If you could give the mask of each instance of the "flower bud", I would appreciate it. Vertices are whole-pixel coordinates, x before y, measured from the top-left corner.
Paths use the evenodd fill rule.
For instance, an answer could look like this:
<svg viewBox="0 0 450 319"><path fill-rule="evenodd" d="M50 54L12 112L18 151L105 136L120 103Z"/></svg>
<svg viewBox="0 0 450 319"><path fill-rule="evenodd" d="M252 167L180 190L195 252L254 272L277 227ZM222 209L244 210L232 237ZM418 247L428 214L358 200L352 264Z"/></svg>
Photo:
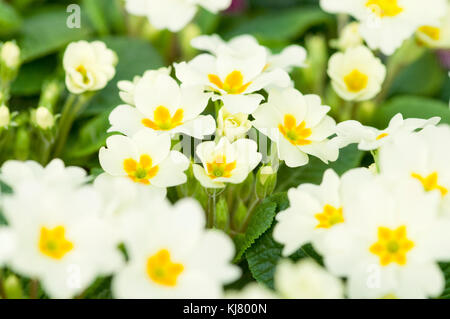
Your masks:
<svg viewBox="0 0 450 319"><path fill-rule="evenodd" d="M23 296L23 290L20 281L18 277L14 275L9 275L3 283L4 292L7 298L10 299L21 299Z"/></svg>
<svg viewBox="0 0 450 319"><path fill-rule="evenodd" d="M16 43L14 42L9 41L9 42L4 43L1 48L1 53L0 57L3 64L8 68L14 70L12 69L17 69L20 63L20 50Z"/></svg>
<svg viewBox="0 0 450 319"><path fill-rule="evenodd" d="M1 106L0 107L0 128L8 127L9 126L11 117L10 112L8 107L4 105L3 105Z"/></svg>
<svg viewBox="0 0 450 319"><path fill-rule="evenodd" d="M353 48L363 44L363 40L361 36L359 31L360 25L358 22L352 22L345 26L340 34L339 39L335 40L331 43L332 46L340 50L344 51L350 48Z"/></svg>
<svg viewBox="0 0 450 319"><path fill-rule="evenodd" d="M49 129L53 127L55 122L53 114L46 108L41 106L35 112L35 114L34 119L37 126L44 130Z"/></svg>
<svg viewBox="0 0 450 319"><path fill-rule="evenodd" d="M225 231L229 228L229 217L228 206L226 200L223 198L221 198L216 205L214 222L215 224L215 228Z"/></svg>
<svg viewBox="0 0 450 319"><path fill-rule="evenodd" d="M251 129L252 125L248 118L248 114L240 113L232 114L225 109L223 106L218 113L218 126L217 133L219 136L223 136L227 137L230 142L232 142L238 139L245 137L246 133Z"/></svg>
<svg viewBox="0 0 450 319"><path fill-rule="evenodd" d="M258 198L262 199L266 197L271 194L274 190L277 182L277 172L273 170L274 169L270 166L265 166L261 167L257 174L256 192L258 197Z"/></svg>

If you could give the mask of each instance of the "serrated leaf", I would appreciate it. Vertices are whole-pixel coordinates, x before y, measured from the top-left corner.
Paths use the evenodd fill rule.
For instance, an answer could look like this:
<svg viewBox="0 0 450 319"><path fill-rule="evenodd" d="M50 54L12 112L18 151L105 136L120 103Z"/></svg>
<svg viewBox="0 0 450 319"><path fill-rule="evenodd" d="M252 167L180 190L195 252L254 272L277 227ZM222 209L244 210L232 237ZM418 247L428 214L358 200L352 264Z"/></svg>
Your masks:
<svg viewBox="0 0 450 319"><path fill-rule="evenodd" d="M402 113L405 118L417 118L428 119L435 116L441 117L441 123L450 124L450 110L448 104L438 100L423 97L406 95L408 96L402 96L396 97L390 100L382 106L378 108L374 116L372 125L381 128L385 128L388 124L392 117L398 113Z"/></svg>
<svg viewBox="0 0 450 319"><path fill-rule="evenodd" d="M310 163L304 166L295 168L290 168L284 165L280 169L278 173L278 184L276 190L277 192L286 191L290 188L295 187L303 183L307 183L320 184L323 178L323 174L328 168L332 168L337 174L341 175L347 171L360 165L364 152L358 150L356 145L350 145L345 148L341 149L339 157L337 161L333 162L328 165L317 158L310 156Z"/></svg>
<svg viewBox="0 0 450 319"><path fill-rule="evenodd" d="M282 257L282 245L274 241L272 236L273 228L272 228L261 236L252 247L247 250L246 257L250 270L254 279L263 284L273 289L274 287L274 278L276 267ZM289 257L295 261L308 256L304 251L300 249Z"/></svg>
<svg viewBox="0 0 450 319"><path fill-rule="evenodd" d="M240 261L246 250L265 232L271 227L275 216L279 211L286 209L288 205L288 201L286 193L277 193L279 194L274 194L265 199L257 206L250 219L245 234L239 234L234 239L237 249L237 254L235 258L235 262Z"/></svg>
<svg viewBox="0 0 450 319"><path fill-rule="evenodd" d="M261 43L275 43L284 41L293 40L301 36L309 29L314 26L321 25L329 25L334 23L334 17L328 14L316 7L299 7L275 12L268 12L237 24L231 31L226 34L226 38L230 38L242 34L250 34L256 37Z"/></svg>

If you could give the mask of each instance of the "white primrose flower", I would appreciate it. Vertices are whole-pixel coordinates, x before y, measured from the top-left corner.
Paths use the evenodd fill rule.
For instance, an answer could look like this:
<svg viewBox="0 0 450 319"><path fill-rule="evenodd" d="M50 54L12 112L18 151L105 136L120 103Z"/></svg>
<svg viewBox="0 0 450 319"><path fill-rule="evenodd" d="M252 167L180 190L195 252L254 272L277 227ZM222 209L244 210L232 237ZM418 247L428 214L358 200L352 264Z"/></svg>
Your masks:
<svg viewBox="0 0 450 319"><path fill-rule="evenodd" d="M435 26L433 25L425 25L420 27L416 32L416 36L419 42L431 48L448 49L450 48L450 4L449 2L446 15L441 19L439 24Z"/></svg>
<svg viewBox="0 0 450 319"><path fill-rule="evenodd" d="M168 29L173 32L181 31L194 17L198 10L198 7L202 7L213 13L218 13L219 11L227 9L230 5L232 0L126 0L126 10L130 13L139 16L146 16L154 27L158 29Z"/></svg>
<svg viewBox="0 0 450 319"><path fill-rule="evenodd" d="M351 15L361 23L360 30L361 35L372 50L379 49L386 55L391 55L402 45L403 41L411 37L420 26L427 25L435 25L444 14L446 10L447 0L431 0L427 2L425 13L423 0L321 0L320 4L324 11L335 13L346 13Z"/></svg>
<svg viewBox="0 0 450 319"><path fill-rule="evenodd" d="M254 282L249 284L240 290L234 290L226 291L225 296L226 299L276 299L280 298L276 293L263 286L264 285Z"/></svg>
<svg viewBox="0 0 450 319"><path fill-rule="evenodd" d="M274 279L276 292L283 298L288 299L342 299L344 294L344 286L341 279L337 278L329 273L315 262L309 259L300 260L299 262L294 263L288 259L283 259L277 266Z"/></svg>
<svg viewBox="0 0 450 319"><path fill-rule="evenodd" d="M112 176L106 173L102 173L94 180L93 187L98 194L101 200L101 217L110 222L114 228L119 232L119 236L122 236L122 230L123 220L127 218L129 214L137 210L146 210L151 206L153 202L163 200L166 195L166 189L134 182L130 179Z"/></svg>
<svg viewBox="0 0 450 319"><path fill-rule="evenodd" d="M205 90L216 93L212 96L213 101L221 100L230 113L241 113L250 114L254 112L264 98L257 92L270 86L284 87L291 86L291 81L289 76L284 70L277 68L270 71L266 71L268 60L268 54L267 50L255 41L248 41L246 37L235 40L239 45L239 50L236 50L225 44L218 47L216 55L204 54L199 55L189 62L183 62L175 65L176 74L178 79L185 85L202 85Z"/></svg>
<svg viewBox="0 0 450 319"><path fill-rule="evenodd" d="M251 129L252 125L251 121L248 119L248 115L243 113L238 113L232 114L223 106L219 111L217 121L218 125L217 130L217 135L221 137L224 136L228 138L230 142L232 142L241 138L244 138L247 132Z"/></svg>
<svg viewBox="0 0 450 319"><path fill-rule="evenodd" d="M177 82L164 72L156 71L153 73L147 73L138 82L134 90L134 100L136 107L128 105L121 105L115 108L111 113L109 119L112 126L108 132L120 132L126 135L130 136L144 129L150 129L158 133L168 132L172 135L181 133L201 139L206 135L213 134L216 128L214 118L210 115L200 115L206 107L210 98L210 94L205 94L202 86L179 86Z"/></svg>
<svg viewBox="0 0 450 319"><path fill-rule="evenodd" d="M330 108L329 106L323 106L319 96L315 95L302 95L298 90L291 88L287 88L282 90L271 90L269 93L268 102L260 106L253 114L254 119L253 126L272 140L277 143L278 157L285 162L288 167L296 167L306 165L309 160L308 154L318 157L325 162L334 161L338 158L339 150L333 141L328 140L328 137L334 134L336 123L331 117L326 115Z"/></svg>
<svg viewBox="0 0 450 319"><path fill-rule="evenodd" d="M250 172L258 165L262 158L261 154L257 152L257 145L255 141L248 139L240 139L232 143L225 137L222 137L217 144L213 141L204 142L198 145L196 149L197 155L201 161L203 166L197 164L193 164L193 171L196 178L205 188L222 188L226 186L225 183L239 184L245 180Z"/></svg>
<svg viewBox="0 0 450 319"><path fill-rule="evenodd" d="M131 137L116 135L109 137L106 141L107 147L100 148L99 157L100 163L105 172L113 176L120 177L126 177L137 183L145 185L151 185L160 188L165 188L185 183L187 178L184 172L189 166L189 160L180 152L170 150L171 144L171 140L169 134L163 134L159 135L150 130L142 130Z"/></svg>
<svg viewBox="0 0 450 319"><path fill-rule="evenodd" d="M387 144L380 148L379 155L379 164L381 172L385 175L393 179L409 179L422 187L424 191L439 194L441 199L441 209L446 216L450 216L450 141L450 128L447 124L436 126L428 126L419 132L403 136L392 143Z"/></svg>
<svg viewBox="0 0 450 319"><path fill-rule="evenodd" d="M376 96L380 91L386 75L386 68L379 59L375 57L369 49L363 46L347 49L344 53L340 52L333 54L329 60L327 72L332 81L332 85L337 94L345 100L352 101L361 101L368 100Z"/></svg>
<svg viewBox="0 0 450 319"><path fill-rule="evenodd" d="M218 298L222 296L223 285L234 281L240 274L239 268L231 264L234 253L234 245L227 235L217 230L205 230L205 214L197 202L192 199L185 199L178 202L173 206L167 201L157 202L145 211L139 211L124 220L124 226L127 231L124 242L129 258L128 264L115 277L113 283L113 295L118 298Z"/></svg>
<svg viewBox="0 0 450 319"><path fill-rule="evenodd" d="M135 76L132 81L128 81L124 80L118 82L117 85L120 91L119 95L124 103L134 106L136 105L135 99L135 95L136 87L139 81L144 77L148 81L154 81L157 76L161 74L170 75L171 71L171 67L163 67L156 70L149 70L144 73L143 76Z"/></svg>
<svg viewBox="0 0 450 319"><path fill-rule="evenodd" d="M79 167L75 167L71 166L65 167L64 162L59 159L54 159L44 167L40 164L34 161L27 161L23 162L14 160L9 160L2 165L0 175L0 179L14 190L20 185L30 181L34 181L46 186L60 188L75 189L88 182L88 177L85 170Z"/></svg>
<svg viewBox="0 0 450 319"><path fill-rule="evenodd" d="M342 51L345 51L350 48L354 48L363 45L363 40L361 36L359 31L360 25L358 22L351 22L344 27L340 33L339 38L335 40L332 40L331 45L336 48Z"/></svg>
<svg viewBox="0 0 450 319"><path fill-rule="evenodd" d="M325 265L334 275L347 277L349 298L417 298L436 297L443 291L445 280L437 262L450 260L450 234L448 230L450 226L450 219L439 216L439 193L425 193L420 185L408 179L398 179L394 182L389 181L385 175L376 175L351 185L353 192L349 201L345 203L346 221L339 227L332 228L322 246Z"/></svg>
<svg viewBox="0 0 450 319"><path fill-rule="evenodd" d="M408 135L416 130L429 126L433 126L439 123L440 119L439 117L434 117L427 120L413 118L407 119L403 119L402 113L397 113L391 120L387 128L383 130L379 130L375 128L367 126L363 126L360 122L352 120L342 122L338 124L336 130L337 136L335 140L341 148L353 143L358 143L358 147L360 150L369 151L378 149L383 145L400 136L404 135Z"/></svg>
<svg viewBox="0 0 450 319"><path fill-rule="evenodd" d="M111 50L106 47L105 43L99 41L95 41L90 43L86 41L71 42L66 49L63 59L63 66L66 73L66 84L67 88L71 93L80 94L89 91L97 91L103 89L107 84L115 75L115 67L118 61L117 55Z"/></svg>
<svg viewBox="0 0 450 319"><path fill-rule="evenodd" d="M47 187L34 181L22 184L15 190L13 195L5 196L3 207L7 217L9 228L13 235L15 248L7 262L10 268L21 275L38 280L51 298L71 298L85 290L97 277L110 275L121 267L123 262L123 256L117 248L119 241L113 229L99 217L100 210L100 203L96 193L91 186L86 186L73 190L57 186Z"/></svg>
<svg viewBox="0 0 450 319"><path fill-rule="evenodd" d="M351 200L352 188L356 186L361 179L369 179L372 174L366 169L362 168L347 172L340 178L332 169L328 169L324 174L322 183L320 185L306 184L302 184L295 188L289 189L288 194L290 207L285 210L280 212L276 217L277 223L274 228L273 237L276 241L284 245L282 256L289 256L307 243L312 243L316 250L320 253L322 248L322 244L332 228L341 227L347 218L346 214L346 199Z"/></svg>
<svg viewBox="0 0 450 319"><path fill-rule="evenodd" d="M243 49L253 45L258 45L256 38L250 35L241 35L233 38L226 43L221 37L216 34L211 35L202 35L195 38L191 41L191 45L195 48L201 50L206 51L214 55L218 55L220 46L226 46L231 50L237 52L247 53L251 55L254 54L250 51L244 51ZM298 45L290 45L277 54L272 54L268 48L265 48L268 54L267 63L265 66L265 71L269 71L278 68L284 69L285 71L290 72L295 67L304 67L306 63L307 52L304 48Z"/></svg>

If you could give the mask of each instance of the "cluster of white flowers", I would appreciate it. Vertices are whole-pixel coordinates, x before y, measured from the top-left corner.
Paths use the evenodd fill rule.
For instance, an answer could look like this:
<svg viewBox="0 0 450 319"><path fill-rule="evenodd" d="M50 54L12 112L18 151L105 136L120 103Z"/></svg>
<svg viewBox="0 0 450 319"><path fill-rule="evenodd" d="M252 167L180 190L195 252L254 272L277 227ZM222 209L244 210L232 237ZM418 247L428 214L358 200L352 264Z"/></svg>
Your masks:
<svg viewBox="0 0 450 319"><path fill-rule="evenodd" d="M340 177L332 170L327 170L320 185L304 184L288 191L290 207L276 216L278 221L274 231L274 238L284 245L283 255L288 256L310 241L323 258L326 268L334 275L347 278L347 295L352 298L380 298L384 297L415 298L435 297L441 295L445 282L444 277L437 263L450 260L450 217L449 213L450 165L450 155L448 144L450 137L450 127L446 125L435 126L436 121L404 120L397 115L385 131L359 126L352 122L343 123L342 130L347 134L341 139L347 143L359 143L359 149L374 150L378 169L372 170L361 168L350 170ZM350 130L355 130L351 137Z"/></svg>

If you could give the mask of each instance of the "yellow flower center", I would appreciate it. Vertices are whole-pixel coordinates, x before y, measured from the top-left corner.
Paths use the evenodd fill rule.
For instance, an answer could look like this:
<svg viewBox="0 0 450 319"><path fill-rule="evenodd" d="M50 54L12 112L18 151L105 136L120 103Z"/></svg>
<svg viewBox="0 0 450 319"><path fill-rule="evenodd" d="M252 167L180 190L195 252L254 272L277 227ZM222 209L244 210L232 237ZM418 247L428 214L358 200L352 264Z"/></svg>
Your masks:
<svg viewBox="0 0 450 319"><path fill-rule="evenodd" d="M342 207L338 208L336 208L328 204L324 206L323 212L316 214L315 217L318 220L319 224L315 227L318 228L325 228L327 229L339 223L343 223L344 221L343 213L343 209Z"/></svg>
<svg viewBox="0 0 450 319"><path fill-rule="evenodd" d="M83 79L83 83L85 84L89 83L89 79L86 68L82 65L79 65L76 69L76 71L82 75Z"/></svg>
<svg viewBox="0 0 450 319"><path fill-rule="evenodd" d="M182 124L184 113L183 109L179 109L175 112L173 116L171 116L170 111L166 107L162 106L158 106L154 112L154 121L146 118L141 121L143 125L149 128L156 130L166 130L164 131L170 130Z"/></svg>
<svg viewBox="0 0 450 319"><path fill-rule="evenodd" d="M220 155L215 158L212 162L206 163L207 168L208 176L213 179L221 177L225 177L226 178L231 177L231 173L236 167L236 161L230 162L232 163L227 163L226 156L224 155Z"/></svg>
<svg viewBox="0 0 450 319"><path fill-rule="evenodd" d="M244 84L244 77L240 71L236 70L227 75L223 83L220 77L214 74L208 74L208 78L211 83L230 94L240 94L244 92L252 82L247 82L249 83Z"/></svg>
<svg viewBox="0 0 450 319"><path fill-rule="evenodd" d="M390 134L386 133L381 133L381 134L377 136L376 140L380 140L388 136Z"/></svg>
<svg viewBox="0 0 450 319"><path fill-rule="evenodd" d="M157 166L152 166L152 159L148 154L144 154L140 156L139 163L131 158L125 159L123 164L125 172L128 174L129 178L136 182L144 184L150 184L149 179L153 178L158 173L159 167Z"/></svg>
<svg viewBox="0 0 450 319"><path fill-rule="evenodd" d="M396 0L368 0L366 3L366 7L370 9L376 15L381 18L388 17L394 17L403 12L403 8L398 5L398 1Z"/></svg>
<svg viewBox="0 0 450 319"><path fill-rule="evenodd" d="M422 184L425 190L428 191L438 190L440 191L442 196L444 196L448 193L448 189L443 186L439 185L438 181L439 177L437 172L434 172L424 178L421 174L413 173L410 175L414 178L418 179Z"/></svg>
<svg viewBox="0 0 450 319"><path fill-rule="evenodd" d="M184 271L184 266L179 263L175 263L171 261L170 253L167 249L162 249L154 255L148 258L147 261L146 270L149 277L152 281L160 285L172 287L176 287L178 276Z"/></svg>
<svg viewBox="0 0 450 319"><path fill-rule="evenodd" d="M382 266L386 266L393 262L397 263L399 265L405 265L407 261L406 255L414 246L414 242L408 239L407 236L406 226L401 226L393 230L386 227L378 227L378 241L369 248L370 252L378 256Z"/></svg>
<svg viewBox="0 0 450 319"><path fill-rule="evenodd" d="M418 29L418 31L423 33L429 37L433 40L438 41L440 38L441 31L440 30L438 27L428 26L423 26Z"/></svg>
<svg viewBox="0 0 450 319"><path fill-rule="evenodd" d="M74 246L72 242L66 239L65 234L65 230L64 226L58 226L51 229L45 227L41 227L40 233L39 244L39 249L41 253L51 258L59 260L63 258L66 254L72 250Z"/></svg>
<svg viewBox="0 0 450 319"><path fill-rule="evenodd" d="M297 127L297 121L295 117L289 113L284 116L284 123L278 125L279 130L283 135L287 139L288 139L291 144L296 145L306 145L311 144L311 141L307 139L312 134L312 130L310 128L306 128L306 124L303 120Z"/></svg>
<svg viewBox="0 0 450 319"><path fill-rule="evenodd" d="M355 93L359 92L367 87L368 81L368 76L365 74L356 69L353 70L353 71L348 74L344 77L344 81L349 91Z"/></svg>

